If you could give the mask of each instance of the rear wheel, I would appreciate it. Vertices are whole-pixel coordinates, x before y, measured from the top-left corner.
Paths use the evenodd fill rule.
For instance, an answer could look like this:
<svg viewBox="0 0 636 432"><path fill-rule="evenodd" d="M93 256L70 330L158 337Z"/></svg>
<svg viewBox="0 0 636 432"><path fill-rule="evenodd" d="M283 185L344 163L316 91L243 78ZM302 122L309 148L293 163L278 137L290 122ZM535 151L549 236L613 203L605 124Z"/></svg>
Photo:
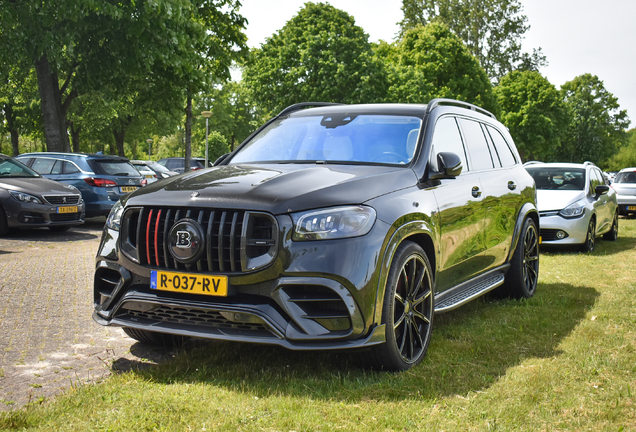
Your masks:
<svg viewBox="0 0 636 432"><path fill-rule="evenodd" d="M535 222L531 218L527 218L524 223L522 228L521 235L510 263L510 268L506 276L504 284L498 292L508 297L515 298L529 298L533 296L536 290L539 271L539 237Z"/></svg>
<svg viewBox="0 0 636 432"><path fill-rule="evenodd" d="M606 240L614 241L617 239L618 235L618 225L619 223L618 212L616 212L614 218L612 226L609 232L605 234L604 234L603 238Z"/></svg>
<svg viewBox="0 0 636 432"><path fill-rule="evenodd" d="M182 346L188 338L187 336L183 336L167 334L139 329L133 328L123 327L124 332L130 337L140 342L161 347L169 348Z"/></svg>
<svg viewBox="0 0 636 432"><path fill-rule="evenodd" d="M595 220L596 219L592 218L589 224L585 242L580 246L580 251L584 253L590 253L594 251L595 246L596 228L595 224Z"/></svg>
<svg viewBox="0 0 636 432"><path fill-rule="evenodd" d="M370 361L374 367L387 370L404 371L420 363L425 355L430 341L434 310L433 287L433 279L431 266L426 254L420 246L411 242L404 242L397 250L392 262L385 290L382 319L385 329L386 343L372 347Z"/></svg>

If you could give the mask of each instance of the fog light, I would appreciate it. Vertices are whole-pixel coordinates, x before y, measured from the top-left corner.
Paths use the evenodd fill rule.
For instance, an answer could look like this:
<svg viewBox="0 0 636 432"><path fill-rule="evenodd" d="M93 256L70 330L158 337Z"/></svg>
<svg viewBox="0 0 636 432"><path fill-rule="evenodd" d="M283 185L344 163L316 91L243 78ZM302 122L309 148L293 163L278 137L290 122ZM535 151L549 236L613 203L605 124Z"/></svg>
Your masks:
<svg viewBox="0 0 636 432"><path fill-rule="evenodd" d="M557 239L564 239L566 237L566 233L564 231L559 230L556 234Z"/></svg>

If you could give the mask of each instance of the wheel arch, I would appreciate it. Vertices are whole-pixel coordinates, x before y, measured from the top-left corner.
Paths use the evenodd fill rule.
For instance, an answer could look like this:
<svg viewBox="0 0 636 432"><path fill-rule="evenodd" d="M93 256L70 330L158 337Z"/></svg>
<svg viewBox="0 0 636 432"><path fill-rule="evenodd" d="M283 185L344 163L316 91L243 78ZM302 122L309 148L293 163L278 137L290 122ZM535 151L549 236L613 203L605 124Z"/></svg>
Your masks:
<svg viewBox="0 0 636 432"><path fill-rule="evenodd" d="M534 222L536 226L540 237L540 221L539 214L535 205L529 202L524 204L519 212L515 223L515 227L512 241L506 261L508 264L511 260L513 255L516 248L521 235L522 228L526 218L530 217Z"/></svg>
<svg viewBox="0 0 636 432"><path fill-rule="evenodd" d="M381 325L384 299L384 293L392 261L399 246L406 241L410 241L419 245L427 255L433 272L433 280L434 282L437 268L437 263L435 249L435 237L434 230L425 221L412 221L398 227L388 240L381 261L381 270L376 289L376 299L375 303L373 323L377 325Z"/></svg>

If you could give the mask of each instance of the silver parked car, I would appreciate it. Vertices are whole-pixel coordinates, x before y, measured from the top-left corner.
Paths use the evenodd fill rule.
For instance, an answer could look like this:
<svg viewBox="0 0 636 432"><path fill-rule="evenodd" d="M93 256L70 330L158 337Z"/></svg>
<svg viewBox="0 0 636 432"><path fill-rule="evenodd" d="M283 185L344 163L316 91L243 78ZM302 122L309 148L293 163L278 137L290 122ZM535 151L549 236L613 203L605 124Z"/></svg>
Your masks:
<svg viewBox="0 0 636 432"><path fill-rule="evenodd" d="M52 230L57 231L65 230L72 226L84 223L85 205L79 190L72 186L44 178L37 173L13 158L0 154L0 236L6 235L11 228L24 228L47 227Z"/></svg>
<svg viewBox="0 0 636 432"><path fill-rule="evenodd" d="M534 178L537 190L537 203L540 213L540 234L544 245L579 245L582 252L590 252L594 250L596 237L601 235L608 240L616 240L618 233L618 209L616 192L606 182L601 170L590 161L582 164L529 162L524 165L526 169Z"/></svg>
<svg viewBox="0 0 636 432"><path fill-rule="evenodd" d="M613 187L617 194L617 199L620 214L626 215L632 213L636 213L636 167L622 169L619 173L617 173L612 184Z"/></svg>

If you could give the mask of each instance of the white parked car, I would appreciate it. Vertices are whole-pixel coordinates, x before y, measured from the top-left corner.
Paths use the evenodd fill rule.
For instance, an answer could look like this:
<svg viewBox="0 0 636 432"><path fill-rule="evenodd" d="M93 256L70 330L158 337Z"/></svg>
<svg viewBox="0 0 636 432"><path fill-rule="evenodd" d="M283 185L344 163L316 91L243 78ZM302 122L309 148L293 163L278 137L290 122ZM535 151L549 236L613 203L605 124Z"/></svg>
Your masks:
<svg viewBox="0 0 636 432"><path fill-rule="evenodd" d="M526 169L534 178L537 191L537 204L540 214L540 233L543 245L579 245L582 252L590 252L594 250L596 237L601 235L608 240L616 240L618 233L618 217L619 213L616 193L607 183L600 169L590 161L582 164L564 163L549 163L531 162L524 165Z"/></svg>
<svg viewBox="0 0 636 432"><path fill-rule="evenodd" d="M612 185L617 194L617 199L620 214L626 215L630 213L636 213L636 167L622 169L622 170L616 175Z"/></svg>

